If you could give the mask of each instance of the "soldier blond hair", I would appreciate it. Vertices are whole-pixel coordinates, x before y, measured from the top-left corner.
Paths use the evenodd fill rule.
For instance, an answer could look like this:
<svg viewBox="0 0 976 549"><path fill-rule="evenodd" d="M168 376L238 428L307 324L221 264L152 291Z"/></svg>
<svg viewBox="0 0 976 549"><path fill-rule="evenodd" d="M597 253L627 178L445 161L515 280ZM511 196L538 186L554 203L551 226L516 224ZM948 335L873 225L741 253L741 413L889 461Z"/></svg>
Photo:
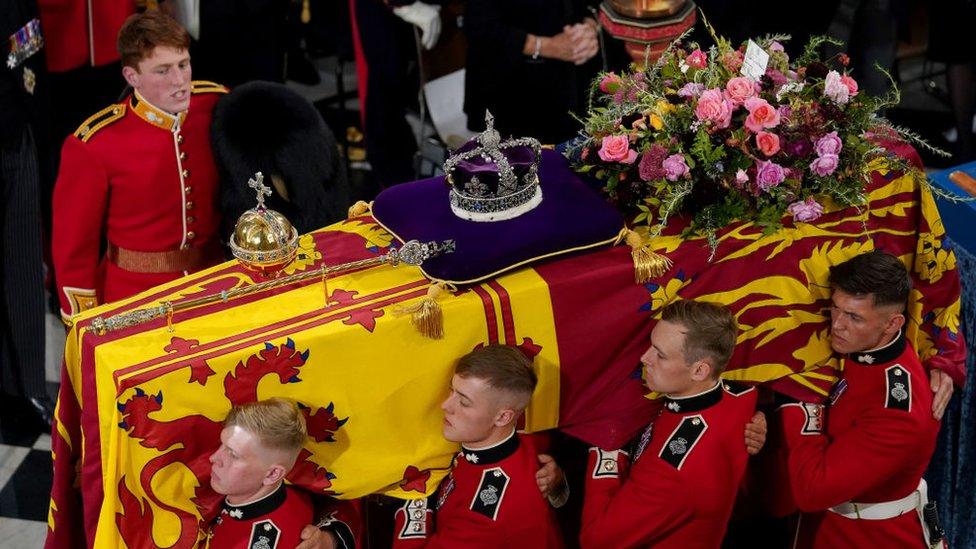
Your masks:
<svg viewBox="0 0 976 549"><path fill-rule="evenodd" d="M293 401L278 397L239 405L232 408L224 423L225 427L238 426L254 435L265 448L287 452L296 456L307 440L307 430L304 416Z"/></svg>
<svg viewBox="0 0 976 549"><path fill-rule="evenodd" d="M454 372L462 378L471 377L484 380L491 387L512 396L516 409L522 410L528 405L537 383L537 377L532 368L532 361L518 348L506 345L492 344L477 349L460 358Z"/></svg>

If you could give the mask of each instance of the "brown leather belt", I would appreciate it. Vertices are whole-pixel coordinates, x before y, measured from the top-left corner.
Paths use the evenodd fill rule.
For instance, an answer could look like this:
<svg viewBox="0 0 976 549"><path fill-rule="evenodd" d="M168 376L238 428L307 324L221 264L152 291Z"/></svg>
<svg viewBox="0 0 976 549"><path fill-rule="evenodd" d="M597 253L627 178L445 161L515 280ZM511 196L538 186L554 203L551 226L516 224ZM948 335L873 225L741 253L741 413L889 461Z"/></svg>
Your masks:
<svg viewBox="0 0 976 549"><path fill-rule="evenodd" d="M107 255L109 260L123 270L139 273L173 273L187 271L196 271L220 262L222 258L222 251L219 243L214 241L203 247L193 247L182 249L157 252L150 252L131 250L119 247L111 243L108 244Z"/></svg>

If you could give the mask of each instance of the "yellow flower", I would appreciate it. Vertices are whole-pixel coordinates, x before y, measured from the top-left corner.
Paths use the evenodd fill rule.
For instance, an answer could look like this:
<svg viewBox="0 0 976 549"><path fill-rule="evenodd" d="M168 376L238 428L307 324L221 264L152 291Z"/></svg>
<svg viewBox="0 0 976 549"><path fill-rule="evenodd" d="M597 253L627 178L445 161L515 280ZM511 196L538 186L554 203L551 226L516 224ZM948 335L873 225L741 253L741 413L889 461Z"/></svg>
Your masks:
<svg viewBox="0 0 976 549"><path fill-rule="evenodd" d="M649 117L649 121L651 126L656 130L661 130L663 127L663 119L656 114L652 113Z"/></svg>

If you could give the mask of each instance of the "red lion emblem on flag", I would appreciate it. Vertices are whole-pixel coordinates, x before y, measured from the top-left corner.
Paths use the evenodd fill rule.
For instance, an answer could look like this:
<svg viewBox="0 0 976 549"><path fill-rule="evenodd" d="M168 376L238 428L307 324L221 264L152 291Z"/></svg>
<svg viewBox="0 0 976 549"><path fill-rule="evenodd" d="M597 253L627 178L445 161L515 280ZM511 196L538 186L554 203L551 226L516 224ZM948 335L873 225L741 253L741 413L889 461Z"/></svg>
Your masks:
<svg viewBox="0 0 976 549"><path fill-rule="evenodd" d="M140 445L161 452L140 470L137 487L147 498L142 498L128 488L124 474L117 485L123 512L116 514L116 525L124 542L132 549L158 547L152 535L154 517L152 504L176 516L180 524L180 532L172 548L191 548L215 511L222 497L210 488L210 456L219 444L222 423L201 415L191 415L168 421L158 420L152 416L164 408L164 393L160 391L153 395L137 387L133 395L117 405L122 418L118 425L130 437L138 440ZM257 400L257 386L267 376L276 376L281 385L301 382L299 375L309 356L309 350L299 352L290 337L282 346L265 343L264 349L240 362L223 378L224 396L232 406ZM164 468L177 463L184 464L198 481L192 501L202 519L159 498L152 484L156 474ZM312 452L303 448L295 466L288 476L290 482L324 494L334 494L331 488L335 475L312 460ZM334 405L314 408L299 402L299 408L305 416L310 442L314 444L334 442L334 433L345 424L348 418L339 419L334 412ZM207 384L209 376L191 378L189 382Z"/></svg>

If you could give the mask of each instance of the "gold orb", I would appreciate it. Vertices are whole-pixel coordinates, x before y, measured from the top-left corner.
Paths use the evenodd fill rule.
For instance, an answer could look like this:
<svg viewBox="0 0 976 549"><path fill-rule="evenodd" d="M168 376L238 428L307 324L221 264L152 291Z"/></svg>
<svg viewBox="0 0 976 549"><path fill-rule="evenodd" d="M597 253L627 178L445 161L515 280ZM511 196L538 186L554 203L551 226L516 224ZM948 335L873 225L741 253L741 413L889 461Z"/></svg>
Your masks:
<svg viewBox="0 0 976 549"><path fill-rule="evenodd" d="M260 206L242 214L237 223L230 242L230 247L234 256L247 267L266 275L274 275L295 259L298 246L298 235L296 230L286 218L278 212Z"/></svg>

